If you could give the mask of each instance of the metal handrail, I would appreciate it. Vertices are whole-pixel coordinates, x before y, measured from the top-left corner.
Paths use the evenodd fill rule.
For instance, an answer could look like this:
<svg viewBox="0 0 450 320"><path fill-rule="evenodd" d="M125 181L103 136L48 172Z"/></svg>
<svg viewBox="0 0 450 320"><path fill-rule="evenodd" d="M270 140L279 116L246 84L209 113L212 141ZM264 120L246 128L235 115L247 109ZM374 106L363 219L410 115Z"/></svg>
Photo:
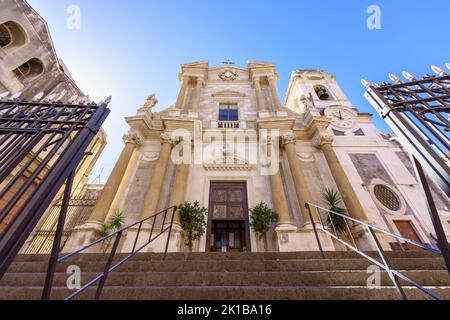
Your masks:
<svg viewBox="0 0 450 320"><path fill-rule="evenodd" d="M64 262L75 256L100 243L115 238L114 242L103 272L97 276L75 292L64 299L67 300L71 300L99 281L95 296L95 300L99 300L102 294L103 288L110 273L118 268L133 257L140 252L151 243L168 231L163 260L165 260L167 254L175 216L177 210L177 206L172 206L154 215L132 224L93 242L73 252L55 260L54 264L49 266L43 292L43 299L49 299L52 290L54 274L55 272L57 263ZM128 230L139 225L138 229L131 253L113 265L113 260L116 254L119 243L124 233ZM143 224L150 221L151 219L151 229L148 241L137 249L136 248L142 228ZM161 216L163 214L162 229L152 238L157 217ZM170 210L172 212L170 223L166 224L167 215Z"/></svg>
<svg viewBox="0 0 450 320"><path fill-rule="evenodd" d="M420 285L407 277L398 271L393 269L381 245L375 232L376 231L414 245L423 249L437 254L441 254L441 250L428 246L406 238L359 220L340 213L329 210L314 204L306 203L305 206L308 210L309 216L313 227L317 242L323 258L325 257L321 243L317 231L317 229L321 230L343 245L349 248L387 272L401 298L404 300L408 299L400 283L398 277L412 285L424 293L437 300L443 300L443 298ZM374 243L382 262L379 261L365 253L358 248L357 242L351 231L348 221L364 226ZM353 245L344 240L339 237L330 215L335 215L344 219L348 233L351 238ZM326 212L331 222L331 227L334 231L334 234L325 228L326 225L323 220L319 211L320 210ZM315 208L321 225L316 224L311 211L311 207Z"/></svg>

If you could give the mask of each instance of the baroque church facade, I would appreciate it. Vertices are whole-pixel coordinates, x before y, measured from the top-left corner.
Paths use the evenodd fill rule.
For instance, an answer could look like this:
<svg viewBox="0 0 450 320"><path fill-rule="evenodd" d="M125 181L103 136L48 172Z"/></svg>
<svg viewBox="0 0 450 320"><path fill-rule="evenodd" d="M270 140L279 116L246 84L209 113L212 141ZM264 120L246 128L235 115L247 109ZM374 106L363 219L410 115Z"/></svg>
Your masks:
<svg viewBox="0 0 450 320"><path fill-rule="evenodd" d="M245 68L232 65L210 67L208 61L183 64L179 75L180 89L175 104L159 112L154 111L158 101L152 94L135 115L125 118L130 130L124 137L125 146L87 222L74 229L63 251L75 250L93 241L104 223L119 209L125 211L126 225L145 219L166 208L183 203L197 201L208 210L207 229L204 236L195 243L194 251L204 252L215 251L316 251L318 248L306 203L326 207L323 196L324 189L331 188L338 192L346 209L351 217L426 244L435 245L432 225L408 155L394 137L378 132L371 120L373 115L359 112L348 99L331 73L317 70L299 70L292 73L285 101L281 101L277 87L278 76L274 63L250 62ZM269 233L266 246L254 233L249 224L249 209L262 202L279 213L278 221ZM447 234L450 238L450 205L437 186L432 185L438 209L442 217ZM169 249L172 253L186 251L179 218L176 214ZM361 249L372 249L368 236L363 229L355 225L352 231ZM121 241L119 250L129 252L133 246L138 228L128 231ZM343 250L344 248L324 233L319 233L324 250ZM391 238L380 236L383 247L388 250L409 249ZM163 228L166 220L142 225L141 234L148 234L153 229ZM150 243L146 251L157 252L164 250L165 239ZM312 209L313 219L320 224L316 211ZM145 235L137 241L145 241Z"/></svg>

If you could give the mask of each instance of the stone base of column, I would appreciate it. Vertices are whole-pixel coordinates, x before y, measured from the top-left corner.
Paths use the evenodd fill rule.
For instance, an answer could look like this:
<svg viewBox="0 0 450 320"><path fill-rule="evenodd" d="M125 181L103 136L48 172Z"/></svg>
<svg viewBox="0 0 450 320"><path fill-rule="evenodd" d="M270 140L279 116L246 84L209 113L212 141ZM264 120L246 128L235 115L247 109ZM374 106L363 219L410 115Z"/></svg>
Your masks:
<svg viewBox="0 0 450 320"><path fill-rule="evenodd" d="M62 251L64 253L71 253L85 246L90 244L99 239L99 232L101 232L103 228L102 224L97 222L88 222L83 225L77 227L73 230L71 235L69 239L66 243ZM102 252L101 243L87 250L82 253L95 253Z"/></svg>
<svg viewBox="0 0 450 320"><path fill-rule="evenodd" d="M277 117L287 117L288 115L288 113L284 111L279 111L277 112L276 113Z"/></svg>
<svg viewBox="0 0 450 320"><path fill-rule="evenodd" d="M124 243L122 247L121 251L125 253L131 253L135 244L136 243L135 250L137 250L147 243L149 240L152 227L151 223L144 223L139 233L139 236L136 242L137 232L138 233L140 227L137 226L128 230ZM155 237L159 234L160 230L155 227L152 234L153 241L144 248L143 248L141 252L147 252L160 253L165 251L166 244L168 235L168 231L161 235L155 239ZM168 252L181 252L182 236L182 230L180 226L174 224L172 231L169 243Z"/></svg>
<svg viewBox="0 0 450 320"><path fill-rule="evenodd" d="M352 226L351 230L360 250L364 251L368 251L377 250L374 248L376 248L374 243L370 236L366 227L360 224L356 224ZM376 235L379 235L378 231Z"/></svg>
<svg viewBox="0 0 450 320"><path fill-rule="evenodd" d="M268 112L260 112L258 114L260 119L261 118L270 118L271 116L272 115Z"/></svg>
<svg viewBox="0 0 450 320"><path fill-rule="evenodd" d="M319 249L316 238L313 228L308 226L301 228L289 228L284 226L280 226L275 229L278 246L280 252L296 252L315 251L319 251ZM317 230L322 247L324 251L335 251L335 248L331 239L328 235L320 230Z"/></svg>
<svg viewBox="0 0 450 320"><path fill-rule="evenodd" d="M172 109L174 110L170 110L168 113L169 116L172 117L180 117L181 113L181 110L177 109Z"/></svg>

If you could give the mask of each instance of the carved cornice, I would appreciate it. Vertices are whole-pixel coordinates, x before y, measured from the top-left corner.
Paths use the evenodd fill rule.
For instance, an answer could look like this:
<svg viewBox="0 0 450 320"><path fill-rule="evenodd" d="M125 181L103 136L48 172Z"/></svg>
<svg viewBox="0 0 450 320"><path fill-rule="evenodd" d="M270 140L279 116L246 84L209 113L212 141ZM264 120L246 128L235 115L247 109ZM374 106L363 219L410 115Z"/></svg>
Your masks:
<svg viewBox="0 0 450 320"><path fill-rule="evenodd" d="M255 167L246 160L242 160L232 155L227 155L222 158L216 159L214 161L208 162L203 165L204 169L208 171L250 171Z"/></svg>

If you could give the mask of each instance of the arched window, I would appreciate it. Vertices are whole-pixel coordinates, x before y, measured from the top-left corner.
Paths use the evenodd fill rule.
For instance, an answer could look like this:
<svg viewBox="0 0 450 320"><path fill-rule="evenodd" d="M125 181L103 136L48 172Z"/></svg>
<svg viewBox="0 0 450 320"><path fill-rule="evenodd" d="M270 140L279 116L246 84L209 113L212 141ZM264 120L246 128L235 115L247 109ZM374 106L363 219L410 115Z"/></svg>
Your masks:
<svg viewBox="0 0 450 320"><path fill-rule="evenodd" d="M21 80L30 80L38 76L43 73L44 69L43 63L38 59L37 58L33 58L23 64L17 68L13 70L13 71L17 77Z"/></svg>
<svg viewBox="0 0 450 320"><path fill-rule="evenodd" d="M18 24L14 22L11 21L0 24L0 48L3 48L23 45L26 41L26 34L22 27Z"/></svg>
<svg viewBox="0 0 450 320"><path fill-rule="evenodd" d="M380 203L388 209L392 211L399 211L401 208L401 203L396 193L386 186L384 185L376 185L374 188L374 192L375 196Z"/></svg>
<svg viewBox="0 0 450 320"><path fill-rule="evenodd" d="M328 91L324 86L319 85L314 88L314 89L317 95L320 100L328 100L330 99L330 95Z"/></svg>

